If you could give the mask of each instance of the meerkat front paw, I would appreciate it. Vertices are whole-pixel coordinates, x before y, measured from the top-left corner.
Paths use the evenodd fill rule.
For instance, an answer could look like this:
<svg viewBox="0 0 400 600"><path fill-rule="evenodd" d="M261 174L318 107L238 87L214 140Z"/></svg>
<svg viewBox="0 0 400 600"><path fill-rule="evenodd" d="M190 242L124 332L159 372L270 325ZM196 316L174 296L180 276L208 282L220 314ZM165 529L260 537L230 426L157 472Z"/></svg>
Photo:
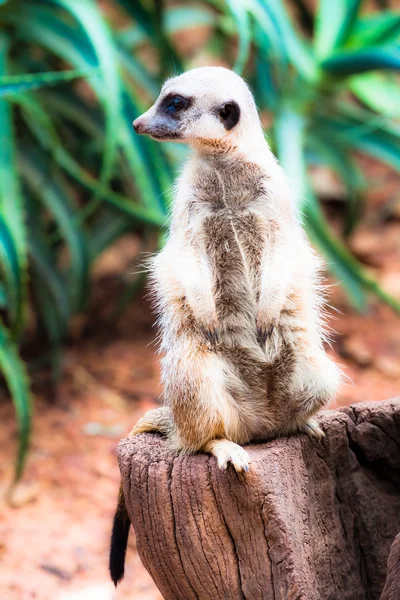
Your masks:
<svg viewBox="0 0 400 600"><path fill-rule="evenodd" d="M256 322L257 340L260 346L264 348L267 341L272 335L277 324L279 319L280 311L277 307L270 306L268 310L260 308L258 312Z"/></svg>
<svg viewBox="0 0 400 600"><path fill-rule="evenodd" d="M231 463L237 472L249 472L249 462L250 464L248 453L239 445L228 440L217 440L214 445L212 453L216 456L219 468L223 470L227 468L228 463Z"/></svg>
<svg viewBox="0 0 400 600"><path fill-rule="evenodd" d="M319 426L316 420L312 418L311 418L302 426L301 431L302 431L307 434L310 438L315 438L313 439L321 440L325 437L325 433L324 432Z"/></svg>

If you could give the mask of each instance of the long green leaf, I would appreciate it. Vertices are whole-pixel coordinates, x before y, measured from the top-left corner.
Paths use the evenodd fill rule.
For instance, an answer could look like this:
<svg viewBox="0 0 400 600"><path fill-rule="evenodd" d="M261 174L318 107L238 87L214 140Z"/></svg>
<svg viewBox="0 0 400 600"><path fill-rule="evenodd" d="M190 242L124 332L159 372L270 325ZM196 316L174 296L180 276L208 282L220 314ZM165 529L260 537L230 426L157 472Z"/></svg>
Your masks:
<svg viewBox="0 0 400 600"><path fill-rule="evenodd" d="M79 2L72 0L49 0L49 7L27 6L24 12L24 21L19 26L25 37L46 48L55 55L61 56L64 60L78 68L99 67L99 77L90 77L89 82L102 104L105 112L104 156L101 179L105 184L111 177L117 151L117 133L116 126L120 113L120 83L118 69L116 65L116 49L107 27L100 13L95 4L86 0ZM56 6L62 7L69 12L78 22L82 31L69 25L66 21L60 19Z"/></svg>
<svg viewBox="0 0 400 600"><path fill-rule="evenodd" d="M283 51L286 55L287 59L293 64L301 76L308 81L316 81L319 75L317 65L309 43L296 29L283 3L275 0L248 0L249 8L255 19L261 27L272 23L278 39L274 49L277 54Z"/></svg>
<svg viewBox="0 0 400 600"><path fill-rule="evenodd" d="M251 32L249 14L247 7L247 3L242 0L226 0L228 8L235 22L239 38L239 43L237 57L235 62L234 69L237 73L242 73L245 67L249 57L251 42Z"/></svg>
<svg viewBox="0 0 400 600"><path fill-rule="evenodd" d="M74 220L74 210L67 189L60 178L54 173L49 174L44 161L37 151L30 148L22 150L19 157L25 180L32 192L40 198L49 212L54 218L60 230L68 245L70 252L69 285L68 289L73 309L80 310L86 305L88 292L90 262L87 242L85 234Z"/></svg>
<svg viewBox="0 0 400 600"><path fill-rule="evenodd" d="M315 45L316 54L321 59L325 58L330 55L332 51L342 46L346 41L351 33L357 17L361 2L361 0L319 0L316 18Z"/></svg>
<svg viewBox="0 0 400 600"><path fill-rule="evenodd" d="M100 110L84 102L84 100L70 89L63 89L54 88L44 90L35 95L25 93L14 96L11 100L19 104L28 108L34 103L36 109L31 116L38 119L43 123L43 115L47 116L47 123L50 123L52 131L56 132L56 125L61 121L63 125L72 122L80 130L86 133L88 137L102 149L102 145L104 140L104 131L102 117ZM39 116L39 110L42 116Z"/></svg>
<svg viewBox="0 0 400 600"><path fill-rule="evenodd" d="M400 82L397 77L388 77L387 73L372 72L350 78L348 82L349 89L357 96L357 98L371 109L380 114L396 118L400 118Z"/></svg>
<svg viewBox="0 0 400 600"><path fill-rule="evenodd" d="M69 319L71 315L71 307L69 299L68 282L65 276L61 273L57 264L58 255L53 250L49 242L49 237L46 233L46 220L41 209L40 201L25 187L24 191L27 205L27 213L29 253L31 262L32 276L33 299L40 323L44 326L51 346L52 354L58 354L58 349L68 329Z"/></svg>
<svg viewBox="0 0 400 600"><path fill-rule="evenodd" d="M159 84L156 80L135 55L135 54L127 50L120 44L118 48L119 54L119 60L121 61L121 65L135 82L135 86L142 88L151 100L153 100L157 97L160 88Z"/></svg>
<svg viewBox="0 0 400 600"><path fill-rule="evenodd" d="M7 295L8 305L7 307L9 315L10 322L13 332L20 330L22 323L22 315L24 308L24 290L23 273L21 267L17 248L8 225L0 212L0 260L5 286L5 291Z"/></svg>
<svg viewBox="0 0 400 600"><path fill-rule="evenodd" d="M400 16L399 12L383 11L384 12L368 14L359 19L356 23L349 42L349 46L362 48L370 46L378 45L382 43L387 44L394 41L399 40L400 34Z"/></svg>
<svg viewBox="0 0 400 600"><path fill-rule="evenodd" d="M118 0L118 2L126 12L141 28L151 42L159 51L160 64L164 66L168 71L177 72L182 72L184 69L184 65L169 40L163 19L164 15L164 9L163 2L155 2L152 10L149 9L148 3L144 3L140 0L133 2L129 0ZM166 71L162 74L165 78Z"/></svg>
<svg viewBox="0 0 400 600"><path fill-rule="evenodd" d="M34 97L27 94L14 96L13 101L19 104L23 110L22 114L26 117L26 124L39 143L46 151L51 153L55 161L71 176L82 185L95 194L96 197L103 199L117 208L131 218L155 227L163 226L165 222L165 214L153 206L145 207L124 196L109 189L93 177L89 172L82 168L70 153L64 148L48 115ZM73 121L77 117L80 124L80 113L76 114L76 110L81 104L65 103L60 107L62 114L67 114ZM92 134L99 134L96 121L88 119L84 121ZM82 213L78 213L72 222L80 224ZM56 98L52 92L51 99ZM67 101L66 95L63 101ZM61 99L57 98L56 103Z"/></svg>
<svg viewBox="0 0 400 600"><path fill-rule="evenodd" d="M366 184L362 171L358 168L346 146L334 138L330 137L326 139L322 136L320 131L317 128L313 136L308 136L307 140L312 149L329 165L338 176L346 188L347 194L346 218L345 222L344 235L350 235L360 217L363 207L363 201Z"/></svg>
<svg viewBox="0 0 400 600"><path fill-rule="evenodd" d="M24 208L20 188L19 179L15 163L14 130L10 105L4 100L0 99L0 182L1 256L8 289L10 303L9 307L11 318L11 323L14 334L19 334L23 327L27 280L26 233L24 219ZM8 38L0 32L0 76L4 77L7 71Z"/></svg>
<svg viewBox="0 0 400 600"><path fill-rule="evenodd" d="M383 290L376 280L368 274L360 264L341 242L332 235L319 207L316 201L311 199L306 205L305 210L305 214L309 227L310 235L322 249L324 249L328 258L331 270L342 283L349 294L350 299L359 310L363 310L366 302L365 296L365 292L369 292L373 294L389 306L395 311L400 314L400 301L395 298Z"/></svg>
<svg viewBox="0 0 400 600"><path fill-rule="evenodd" d="M94 3L86 0L51 0L56 4L63 7L75 17L85 32L96 54L104 85L102 98L106 117L105 128L105 143L103 168L101 176L102 181L106 182L111 177L117 150L117 136L115 130L115 124L120 113L120 84L116 59L117 53L110 32L100 12Z"/></svg>
<svg viewBox="0 0 400 600"><path fill-rule="evenodd" d="M42 73L37 73L18 75L10 75L0 77L0 98L9 96L18 93L35 90L47 86L52 86L79 78L91 76L98 72L96 68L88 69L74 69L62 71L57 71Z"/></svg>
<svg viewBox="0 0 400 600"><path fill-rule="evenodd" d="M4 326L0 325L0 368L4 376L12 398L17 417L19 436L19 445L15 471L15 480L19 479L22 473L28 448L31 428L32 405L28 381L24 365L18 354L18 349Z"/></svg>
<svg viewBox="0 0 400 600"><path fill-rule="evenodd" d="M344 76L357 74L378 69L389 69L400 70L400 46L396 45L365 48L353 51L350 50L338 52L322 62L321 65L324 70L330 74Z"/></svg>
<svg viewBox="0 0 400 600"><path fill-rule="evenodd" d="M372 122L367 124L364 119L358 119L354 116L344 114L339 117L325 117L317 116L315 123L315 127L324 131L324 136L328 137L336 138L342 143L344 143L387 164L396 170L400 171L400 132L393 126L388 130L382 128L382 125L376 125Z"/></svg>

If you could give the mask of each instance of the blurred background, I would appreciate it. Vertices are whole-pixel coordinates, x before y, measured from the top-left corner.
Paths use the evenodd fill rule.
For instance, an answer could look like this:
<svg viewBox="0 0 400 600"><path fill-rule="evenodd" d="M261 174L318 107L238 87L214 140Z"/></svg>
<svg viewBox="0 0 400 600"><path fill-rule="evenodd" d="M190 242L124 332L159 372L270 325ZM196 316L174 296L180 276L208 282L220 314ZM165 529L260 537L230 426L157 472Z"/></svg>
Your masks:
<svg viewBox="0 0 400 600"><path fill-rule="evenodd" d="M144 411L162 403L152 315L144 286L143 260L164 243L171 186L188 152L183 146L157 143L135 136L130 123L152 103L166 77L200 65L224 65L243 75L253 89L270 145L296 187L305 228L314 245L326 258L329 289L328 321L333 342L330 352L349 376L340 391L336 405L394 397L400 390L400 2L348 0L101 0L0 0L0 416L0 591L4 600L112 599L114 592L107 573L108 541L119 481L115 453L117 444ZM133 532L130 537L126 576L117 597L153 600L161 598L137 557Z"/></svg>

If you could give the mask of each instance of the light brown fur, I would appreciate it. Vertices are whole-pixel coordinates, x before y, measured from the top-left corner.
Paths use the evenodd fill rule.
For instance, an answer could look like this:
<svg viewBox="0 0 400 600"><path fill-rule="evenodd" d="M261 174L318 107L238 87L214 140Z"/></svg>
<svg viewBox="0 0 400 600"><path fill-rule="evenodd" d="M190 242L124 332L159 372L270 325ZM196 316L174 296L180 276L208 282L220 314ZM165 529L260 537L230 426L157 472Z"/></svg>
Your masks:
<svg viewBox="0 0 400 600"><path fill-rule="evenodd" d="M245 145L253 140L255 147L270 155L268 147L258 134L259 124L248 88L242 91L241 119L247 121L247 131L251 118L256 121L250 136L240 121L231 134L224 134L208 120L202 126L201 103L194 92L186 113L172 123L174 141L180 138L193 143L195 152L180 181L172 217L170 238L162 252L156 256L151 265L151 283L158 311L161 333L162 373L165 401L170 410L169 443L180 452L212 451L214 439L224 439L240 444L298 431L322 435L315 425L310 429L307 425L311 416L333 397L340 374L324 353L319 315L320 305L316 260L301 230L284 178L272 156L262 160ZM168 82L154 107L139 120L147 133L168 131L168 119L159 107L171 89L180 91L180 80L185 81L194 71ZM154 414L152 410L148 430L154 431ZM190 121L190 110L194 111L196 126ZM146 416L141 421L140 432L145 429ZM160 428L166 412L160 410ZM207 73L199 73L203 84Z"/></svg>
<svg viewBox="0 0 400 600"><path fill-rule="evenodd" d="M162 379L166 406L147 412L132 430L132 435L156 431L165 434L173 450L185 453L208 452L215 456L221 469L231 463L238 472L249 470L249 458L241 444L301 431L319 439L324 434L311 416L334 397L341 373L324 352L318 261L304 236L289 187L265 140L251 93L238 76L220 67L193 70L167 82L154 106L134 123L135 129L156 138L188 142L194 150L180 178L176 189L169 238L164 248L155 256L150 265L151 285L159 318ZM119 531L123 509L116 512L115 532ZM113 568L114 581L121 577L121 568ZM181 101L178 110L170 103Z"/></svg>

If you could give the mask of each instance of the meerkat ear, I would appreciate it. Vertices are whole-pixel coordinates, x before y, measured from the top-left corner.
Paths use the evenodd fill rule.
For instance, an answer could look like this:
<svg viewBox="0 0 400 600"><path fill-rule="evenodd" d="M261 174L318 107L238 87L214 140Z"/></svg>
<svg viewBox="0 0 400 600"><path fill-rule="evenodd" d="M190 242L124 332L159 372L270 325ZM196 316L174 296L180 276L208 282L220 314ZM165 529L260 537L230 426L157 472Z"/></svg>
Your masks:
<svg viewBox="0 0 400 600"><path fill-rule="evenodd" d="M230 101L230 102L223 104L219 110L219 116L221 121L224 125L225 129L229 130L233 128L239 121L240 117L240 109L238 104L234 101Z"/></svg>

